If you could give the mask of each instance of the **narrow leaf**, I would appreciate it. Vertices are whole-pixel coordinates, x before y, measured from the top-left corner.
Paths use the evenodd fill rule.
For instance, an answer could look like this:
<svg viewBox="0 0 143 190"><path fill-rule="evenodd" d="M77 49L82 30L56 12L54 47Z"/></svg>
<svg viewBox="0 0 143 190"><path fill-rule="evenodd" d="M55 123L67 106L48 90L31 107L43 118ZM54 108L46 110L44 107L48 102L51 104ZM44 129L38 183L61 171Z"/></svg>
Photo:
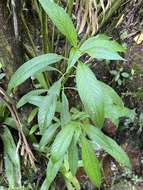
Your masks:
<svg viewBox="0 0 143 190"><path fill-rule="evenodd" d="M82 156L83 164L85 171L89 177L92 183L96 185L99 188L101 184L101 176L100 165L98 159L97 159L93 149L92 144L90 144L88 140L84 137L82 137Z"/></svg>
<svg viewBox="0 0 143 190"><path fill-rule="evenodd" d="M65 94L64 93L63 91L62 96L62 102L61 117L61 125L64 126L70 122L71 118L69 110L69 105L68 100Z"/></svg>
<svg viewBox="0 0 143 190"><path fill-rule="evenodd" d="M42 185L41 190L49 190L51 184L55 178L62 164L63 160L63 158L59 158L61 159L57 162L55 163L53 163L51 159L49 160L47 168L47 173L46 178L43 184Z"/></svg>
<svg viewBox="0 0 143 190"><path fill-rule="evenodd" d="M93 58L101 59L114 60L125 60L117 53L120 52L125 52L126 50L119 44L115 41L111 40L108 36L100 34L94 37L92 37L86 40L81 46L79 50L83 53L87 53Z"/></svg>
<svg viewBox="0 0 143 190"><path fill-rule="evenodd" d="M57 124L53 124L48 127L49 128L45 130L44 134L43 134L39 144L39 147L42 151L46 145L50 142L55 134L57 129L59 126L59 124L55 123Z"/></svg>
<svg viewBox="0 0 143 190"><path fill-rule="evenodd" d="M10 131L7 127L3 127L2 132L1 131L0 136L3 142L4 146L5 161L6 175L9 183L9 187L12 189L19 188L21 187L21 179L20 162L19 157L16 150L16 146Z"/></svg>
<svg viewBox="0 0 143 190"><path fill-rule="evenodd" d="M68 14L67 14L63 8L59 6L51 0L39 0L39 1L43 8L46 12L52 21L56 26L61 33L64 34L71 44L72 45L76 47L77 45L77 33L74 26L72 21Z"/></svg>
<svg viewBox="0 0 143 190"><path fill-rule="evenodd" d="M34 58L30 60L25 63L15 72L10 81L8 85L8 90L10 91L17 86L21 84L26 80L31 77L37 74L46 70L48 66L52 64L60 61L63 57L56 54L50 53L48 54L42 55Z"/></svg>
<svg viewBox="0 0 143 190"><path fill-rule="evenodd" d="M90 116L92 118L93 122L97 124L97 126L101 128L103 126L104 118L104 94L103 96L101 85L100 87L99 83L94 74L89 68L88 66L82 63L81 63L79 64L78 64L76 76L77 88L81 99L86 111Z"/></svg>
<svg viewBox="0 0 143 190"><path fill-rule="evenodd" d="M28 104L29 99L33 96L39 95L44 93L48 91L44 89L39 89L37 90L33 90L29 92L20 99L17 104L17 108L19 108L26 104L27 102Z"/></svg>
<svg viewBox="0 0 143 190"><path fill-rule="evenodd" d="M60 158L64 156L67 151L72 139L74 132L75 123L71 122L73 123L70 123L61 130L56 137L51 149L51 158L53 162L56 162L60 160Z"/></svg>
<svg viewBox="0 0 143 190"><path fill-rule="evenodd" d="M50 125L54 116L56 110L57 100L57 96L59 95L61 86L61 80L59 80L53 84L50 88L48 92L48 93L47 97L46 95L43 101L40 106L38 114L38 121L41 133L43 133L46 128Z"/></svg>
<svg viewBox="0 0 143 190"><path fill-rule="evenodd" d="M73 138L70 146L69 149L68 155L69 165L72 175L75 176L76 174L76 173L78 166L78 148L74 138Z"/></svg>
<svg viewBox="0 0 143 190"><path fill-rule="evenodd" d="M94 141L99 145L116 160L120 163L127 167L131 168L131 165L129 159L127 155L124 151L115 141L103 134L103 132L97 128L93 126L89 125L85 127L86 132L90 138Z"/></svg>

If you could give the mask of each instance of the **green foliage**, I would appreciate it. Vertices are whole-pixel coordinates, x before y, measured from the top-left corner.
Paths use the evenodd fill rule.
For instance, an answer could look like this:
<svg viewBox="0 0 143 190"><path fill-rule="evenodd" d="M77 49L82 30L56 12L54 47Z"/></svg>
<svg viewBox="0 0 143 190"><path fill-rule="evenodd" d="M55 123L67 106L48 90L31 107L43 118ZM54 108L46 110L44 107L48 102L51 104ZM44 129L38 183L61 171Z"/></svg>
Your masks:
<svg viewBox="0 0 143 190"><path fill-rule="evenodd" d="M104 95L98 81L95 76L89 68L88 66L82 63L79 63L77 69L76 77L77 87L79 94L83 104L84 104L85 109L92 119L95 124L99 127L102 128L104 120Z"/></svg>
<svg viewBox="0 0 143 190"><path fill-rule="evenodd" d="M124 107L124 105L121 99L115 91L109 86L98 80L88 65L80 61L80 56L88 54L91 58L113 60L122 60L124 59L117 53L126 51L122 46L105 35L99 35L89 38L80 46L77 41L77 34L73 24L70 18L64 10L51 0L47 1L43 0L39 0L40 4L47 13L50 18L62 34L66 36L71 46L74 46L69 53L69 58L67 59L66 72L59 76L57 76L57 81L52 84L48 90L40 89L33 90L21 98L17 105L18 109L28 103L35 105L36 109L29 117L30 123L36 115L38 122L32 128L29 134L33 134L37 130L41 137L40 141L37 145L37 151L43 152L48 161L46 176L41 188L43 190L48 190L58 173L61 173L64 177L68 189L74 189L79 190L80 188L75 176L79 165L80 158L78 154L81 151L83 167L93 184L94 184L99 188L101 184L101 166L95 154L96 150L93 145L95 142L121 164L130 168L130 162L126 154L115 141L103 134L101 130L104 124L105 118L111 119L114 123L118 124L120 116L129 116L130 110ZM17 70L10 80L8 88L10 92L19 85L29 78L47 70L54 70L54 68L49 66L54 63L59 62L63 59L63 57L52 53L36 57L25 63ZM76 108L70 109L69 102L69 96L66 96L66 89L67 87L65 83L73 73L76 73L76 86L72 88L77 90L80 97L82 106L80 107L81 111ZM47 95L41 95L45 93Z"/></svg>
<svg viewBox="0 0 143 190"><path fill-rule="evenodd" d="M77 45L77 34L74 26L70 17L69 16L61 6L60 8L57 4L50 0L47 1L43 0L39 0L39 1L43 8L46 12L50 18L56 26L61 33L64 34L71 44L72 46L76 47Z"/></svg>
<svg viewBox="0 0 143 190"><path fill-rule="evenodd" d="M8 86L8 90L10 91L14 88L21 84L27 79L46 70L51 70L51 66L50 69L48 66L52 64L60 61L64 57L54 54L50 53L52 54L43 55L36 57L27 62L20 67L15 73L12 77L10 81Z"/></svg>
<svg viewBox="0 0 143 190"><path fill-rule="evenodd" d="M94 185L95 183L98 188L99 188L101 184L101 175L99 162L95 155L94 150L91 143L89 143L87 139L83 137L82 138L82 155L83 165L86 172L89 177L93 183Z"/></svg>
<svg viewBox="0 0 143 190"><path fill-rule="evenodd" d="M21 176L20 163L19 156L16 149L16 145L15 144L12 136L11 133L7 127L3 127L2 132L1 131L0 136L3 142L4 146L4 154L5 160L4 158L5 168L6 176L9 184L9 188L11 189L20 188L21 186Z"/></svg>

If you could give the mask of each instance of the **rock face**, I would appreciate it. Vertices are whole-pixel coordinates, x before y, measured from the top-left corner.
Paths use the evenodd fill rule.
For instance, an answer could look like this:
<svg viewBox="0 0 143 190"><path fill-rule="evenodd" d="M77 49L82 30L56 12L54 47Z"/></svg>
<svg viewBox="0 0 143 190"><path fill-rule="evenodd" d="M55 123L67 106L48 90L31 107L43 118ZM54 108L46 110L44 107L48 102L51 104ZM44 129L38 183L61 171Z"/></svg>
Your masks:
<svg viewBox="0 0 143 190"><path fill-rule="evenodd" d="M125 180L123 180L114 185L109 189L107 190L137 190L137 188L129 182Z"/></svg>
<svg viewBox="0 0 143 190"><path fill-rule="evenodd" d="M8 9L6 5L6 1L4 0L0 0L0 64L2 64L6 73L7 78L9 79L14 70L18 67L18 64L22 63L22 58L21 49L19 45L20 43L15 37L13 27L12 17L13 17L12 13L9 9L9 12Z"/></svg>

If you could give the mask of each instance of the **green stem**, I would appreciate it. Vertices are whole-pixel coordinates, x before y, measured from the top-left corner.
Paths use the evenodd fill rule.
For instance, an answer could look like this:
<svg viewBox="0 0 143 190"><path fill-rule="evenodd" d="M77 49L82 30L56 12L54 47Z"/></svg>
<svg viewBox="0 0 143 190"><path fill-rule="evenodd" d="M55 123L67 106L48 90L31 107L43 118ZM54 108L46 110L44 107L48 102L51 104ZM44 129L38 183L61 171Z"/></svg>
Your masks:
<svg viewBox="0 0 143 190"><path fill-rule="evenodd" d="M43 42L43 52L46 53L50 52L49 44L48 35L48 22L47 15L43 9L42 10L42 28Z"/></svg>

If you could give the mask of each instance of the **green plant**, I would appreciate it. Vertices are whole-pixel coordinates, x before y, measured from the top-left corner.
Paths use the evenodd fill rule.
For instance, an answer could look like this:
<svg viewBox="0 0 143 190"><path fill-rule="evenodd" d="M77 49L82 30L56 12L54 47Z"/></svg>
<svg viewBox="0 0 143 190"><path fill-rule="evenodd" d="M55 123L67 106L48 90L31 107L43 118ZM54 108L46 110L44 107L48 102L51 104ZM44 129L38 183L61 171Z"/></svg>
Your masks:
<svg viewBox="0 0 143 190"><path fill-rule="evenodd" d="M71 46L70 54L68 58L52 53L41 55L32 59L25 63L15 72L10 81L8 87L8 92L10 93L27 79L43 72L50 71L58 71L58 80L52 84L48 90L44 89L36 89L23 96L19 101L17 105L17 109L28 103L32 104L37 107L32 112L29 117L30 123L37 114L38 121L38 128L34 126L31 133L39 129L41 139L39 143L34 146L36 150L45 154L45 156L48 160L46 177L42 185L41 190L48 190L59 171L64 178L68 189L74 189L79 190L80 186L75 176L80 163L92 182L99 188L102 180L101 175L101 166L99 161L96 157L93 142L95 142L114 158L124 166L131 167L129 159L125 152L119 147L115 141L103 134L101 130L104 124L105 118L110 118L117 125L121 116L130 116L130 110L125 107L121 99L111 87L98 80L88 65L83 63L80 59L80 57L88 54L91 58L113 60L125 60L117 52L125 52L124 48L116 42L112 40L106 35L102 34L89 38L80 45L77 39L77 34L72 21L67 13L60 7L52 1L39 0L41 5L55 25L63 35L65 35ZM66 95L66 89L68 88L78 91L83 107L79 110L76 108L69 108L69 101ZM54 66L55 62L61 64L63 61L67 63L65 74L57 70ZM76 80L76 87L67 87L66 84L67 81L73 74Z"/></svg>
<svg viewBox="0 0 143 190"><path fill-rule="evenodd" d="M112 70L110 71L111 75L115 76L114 77L114 80L120 87L123 83L124 85L124 83L126 79L131 80L133 79L134 71L133 69L129 72L124 71L124 68L122 67L116 70Z"/></svg>

